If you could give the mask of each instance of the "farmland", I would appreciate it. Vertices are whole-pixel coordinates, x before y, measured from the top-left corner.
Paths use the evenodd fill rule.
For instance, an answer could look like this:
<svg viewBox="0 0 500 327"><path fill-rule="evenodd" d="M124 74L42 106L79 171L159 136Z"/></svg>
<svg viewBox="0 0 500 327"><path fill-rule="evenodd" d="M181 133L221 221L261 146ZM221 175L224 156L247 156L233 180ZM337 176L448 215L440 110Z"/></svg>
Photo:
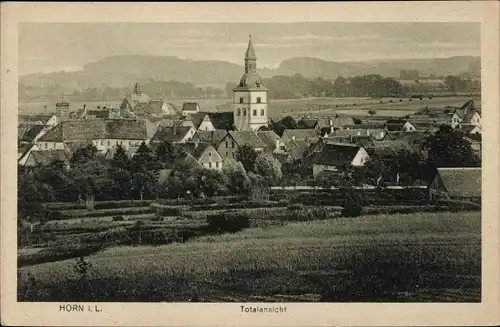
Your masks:
<svg viewBox="0 0 500 327"><path fill-rule="evenodd" d="M75 292L75 282L78 277L73 271L73 260L43 263L20 268L19 292L29 301L93 300L98 301L366 301L480 301L480 273L481 225L479 212L442 212L363 216L355 218L340 218L317 221L293 222L280 226L246 229L238 233L201 236L182 243L156 246L120 246L110 247L86 258L92 265L88 275L89 285L85 292ZM33 287L26 276L29 271L37 285Z"/></svg>

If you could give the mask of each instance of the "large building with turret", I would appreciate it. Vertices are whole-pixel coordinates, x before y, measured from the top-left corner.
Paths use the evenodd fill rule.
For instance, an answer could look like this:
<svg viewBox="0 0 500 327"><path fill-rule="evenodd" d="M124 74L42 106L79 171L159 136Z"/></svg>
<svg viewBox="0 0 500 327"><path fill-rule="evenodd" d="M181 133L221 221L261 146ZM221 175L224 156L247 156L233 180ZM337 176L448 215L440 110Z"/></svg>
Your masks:
<svg viewBox="0 0 500 327"><path fill-rule="evenodd" d="M268 97L268 90L263 84L262 80L257 71L257 59L252 42L251 35L245 55L245 71L239 82L238 86L233 89L233 110L234 124L237 130L242 131L256 131L262 126L267 126L268 122L268 109L267 105Z"/></svg>

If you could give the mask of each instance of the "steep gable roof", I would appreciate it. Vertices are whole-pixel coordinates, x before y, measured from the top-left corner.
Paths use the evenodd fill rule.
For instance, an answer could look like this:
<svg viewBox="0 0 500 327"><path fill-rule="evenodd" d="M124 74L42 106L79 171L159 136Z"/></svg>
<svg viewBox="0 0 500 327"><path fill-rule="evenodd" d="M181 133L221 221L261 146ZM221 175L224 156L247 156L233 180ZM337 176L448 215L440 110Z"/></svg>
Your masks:
<svg viewBox="0 0 500 327"><path fill-rule="evenodd" d="M106 121L106 139L124 139L143 140L147 140L147 130L145 121L141 120L115 119Z"/></svg>
<svg viewBox="0 0 500 327"><path fill-rule="evenodd" d="M443 183L448 193L452 197L481 197L481 168L438 168L437 172Z"/></svg>
<svg viewBox="0 0 500 327"><path fill-rule="evenodd" d="M150 142L161 142L165 141L172 142L177 142L181 141L192 128L193 127L181 126L166 126L159 129L152 138Z"/></svg>
<svg viewBox="0 0 500 327"><path fill-rule="evenodd" d="M32 159L33 160L35 165L47 165L52 163L56 161L62 161L66 163L70 162L69 161L66 152L63 150L46 150L44 151L31 151L29 155ZM29 162L30 158L28 158Z"/></svg>
<svg viewBox="0 0 500 327"><path fill-rule="evenodd" d="M188 117L192 122L195 128L198 129L204 120L207 116L207 113L203 112L198 112L196 113L190 113L189 112ZM209 115L208 118L210 119Z"/></svg>
<svg viewBox="0 0 500 327"><path fill-rule="evenodd" d="M308 118L303 118L298 121L298 126L302 129L314 129L318 124L318 119Z"/></svg>
<svg viewBox="0 0 500 327"><path fill-rule="evenodd" d="M303 139L296 139L294 140L290 140L287 145L288 150L290 154L293 158L302 158L305 153L310 147L311 146L309 142L307 142Z"/></svg>
<svg viewBox="0 0 500 327"><path fill-rule="evenodd" d="M38 123L45 124L55 115L53 114L41 114L29 115L22 114L18 115L18 120L19 122Z"/></svg>
<svg viewBox="0 0 500 327"><path fill-rule="evenodd" d="M207 112L212 123L215 129L231 130L234 124L234 120L233 113L231 112Z"/></svg>
<svg viewBox="0 0 500 327"><path fill-rule="evenodd" d="M373 146L367 149L368 153L372 153L384 156L388 155L393 156L391 155L396 155L401 151L407 151L411 153L415 153L415 149L406 141L402 140L395 140L391 141L387 140L388 141L373 141Z"/></svg>
<svg viewBox="0 0 500 327"><path fill-rule="evenodd" d="M265 145L262 141L257 135L254 131L230 131L227 133L231 136L238 146L248 145L254 149L259 148L263 148L266 146Z"/></svg>
<svg viewBox="0 0 500 327"><path fill-rule="evenodd" d="M276 149L276 141L281 141L281 138L273 131L257 131L257 135L266 146L271 151Z"/></svg>
<svg viewBox="0 0 500 327"><path fill-rule="evenodd" d="M199 142L211 143L211 144L215 145L219 144L222 139L226 136L227 132L226 130L222 129L216 129L218 130L210 131L196 131L195 136L192 138L196 138Z"/></svg>
<svg viewBox="0 0 500 327"><path fill-rule="evenodd" d="M209 143L191 142L187 142L187 143L180 145L179 145L195 158L197 160L199 160L206 151L211 148L212 149L216 151L214 147Z"/></svg>

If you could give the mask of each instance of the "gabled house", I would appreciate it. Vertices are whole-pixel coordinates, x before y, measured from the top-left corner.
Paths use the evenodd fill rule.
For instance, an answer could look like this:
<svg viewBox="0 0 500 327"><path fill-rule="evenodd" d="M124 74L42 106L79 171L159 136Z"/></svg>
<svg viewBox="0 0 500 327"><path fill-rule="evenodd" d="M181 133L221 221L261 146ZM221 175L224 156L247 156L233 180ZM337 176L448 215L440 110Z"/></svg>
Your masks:
<svg viewBox="0 0 500 327"><path fill-rule="evenodd" d="M187 119L191 121L193 126L196 130L203 131L211 131L215 130L215 128L208 114L203 112L200 112L196 113L188 114L186 118Z"/></svg>
<svg viewBox="0 0 500 327"><path fill-rule="evenodd" d="M209 131L200 130L196 131L192 139L193 142L197 142L208 143L212 144L215 147L217 147L221 141L226 135L228 133L226 130L222 129L223 130L219 129L215 130Z"/></svg>
<svg viewBox="0 0 500 327"><path fill-rule="evenodd" d="M480 203L481 199L481 168L461 168L438 168L436 175L429 185L429 198L431 201L448 200L471 201L472 202Z"/></svg>
<svg viewBox="0 0 500 327"><path fill-rule="evenodd" d="M48 125L41 125L35 124L37 125L31 124L21 123L18 127L18 143L37 143L38 139L50 130L54 126Z"/></svg>
<svg viewBox="0 0 500 327"><path fill-rule="evenodd" d="M143 120L125 119L111 119L107 120L95 119L84 119L82 120L76 120L64 121L57 125L40 138L37 143L40 150L62 150L66 148L65 144L77 142L91 142L100 151L104 152L108 149L120 144L123 148L140 145L142 142L149 143L146 125Z"/></svg>
<svg viewBox="0 0 500 327"><path fill-rule="evenodd" d="M385 125L385 129L390 132L415 132L416 130L415 126L407 120L403 119L390 119L386 121Z"/></svg>
<svg viewBox="0 0 500 327"><path fill-rule="evenodd" d="M247 145L257 151L262 151L267 147L258 136L256 132L252 131L229 131L226 135L221 141L217 147L217 150L223 158L236 158L236 153L241 146Z"/></svg>
<svg viewBox="0 0 500 327"><path fill-rule="evenodd" d="M398 155L402 151L411 153L415 153L416 151L407 141L403 140L388 140L384 141L373 141L373 146L366 148L367 151L370 156L382 156L380 157L394 156Z"/></svg>
<svg viewBox="0 0 500 327"><path fill-rule="evenodd" d="M454 128L460 127L460 125L470 125L477 126L481 127L481 116L480 112L476 109L473 101L469 100L460 108L455 110L452 116L451 121L451 126Z"/></svg>
<svg viewBox="0 0 500 327"><path fill-rule="evenodd" d="M198 103L194 102L184 102L182 108L182 115L184 116L190 114L198 113L201 109Z"/></svg>
<svg viewBox="0 0 500 327"><path fill-rule="evenodd" d="M17 158L18 160L18 164L24 166L27 159L31 151L37 151L39 150L38 145L34 144L24 143L26 144L21 144L18 148L18 154Z"/></svg>
<svg viewBox="0 0 500 327"><path fill-rule="evenodd" d="M182 144L182 148L187 152L197 161L200 166L204 168L218 170L222 170L223 164L223 159L217 151L215 147L208 143L190 142Z"/></svg>
<svg viewBox="0 0 500 327"><path fill-rule="evenodd" d="M363 166L370 157L364 147L350 144L332 143L327 143L322 146L320 150L312 153L305 159L308 164L312 164L313 172L313 176L316 176L323 171L338 171L341 167L346 165L359 166Z"/></svg>
<svg viewBox="0 0 500 327"><path fill-rule="evenodd" d="M133 109L133 112L138 116L152 116L156 115L161 116L178 116L181 114L175 106L162 100L150 100L149 102L141 103L137 103Z"/></svg>
<svg viewBox="0 0 500 327"><path fill-rule="evenodd" d="M54 114L45 114L27 115L22 114L18 115L18 122L19 124L23 123L33 125L55 126L58 122L57 116Z"/></svg>
<svg viewBox="0 0 500 327"><path fill-rule="evenodd" d="M256 131L257 135L265 145L266 145L265 150L277 155L286 153L287 151L285 143L282 140L274 131Z"/></svg>
<svg viewBox="0 0 500 327"><path fill-rule="evenodd" d="M191 140L194 135L196 131L192 126L178 126L176 123L172 126L168 126L160 128L154 135L151 139L149 143L161 143L165 141L169 142L173 144L178 143L185 143Z"/></svg>
<svg viewBox="0 0 500 327"><path fill-rule="evenodd" d="M482 134L481 126L477 125L469 125L461 124L459 128L461 132L465 134L465 135L478 134Z"/></svg>

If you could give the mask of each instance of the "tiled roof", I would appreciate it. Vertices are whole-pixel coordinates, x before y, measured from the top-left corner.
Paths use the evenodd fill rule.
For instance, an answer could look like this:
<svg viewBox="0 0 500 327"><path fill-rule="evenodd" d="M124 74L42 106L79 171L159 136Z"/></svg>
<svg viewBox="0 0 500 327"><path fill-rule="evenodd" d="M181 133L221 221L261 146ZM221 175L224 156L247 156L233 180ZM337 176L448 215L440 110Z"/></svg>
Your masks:
<svg viewBox="0 0 500 327"><path fill-rule="evenodd" d="M246 73L244 73L241 78L239 84L232 90L239 91L267 91L267 88L264 86L262 78L260 76L257 71L253 70Z"/></svg>
<svg viewBox="0 0 500 327"><path fill-rule="evenodd" d="M452 197L481 197L481 168L438 168L437 171L448 193Z"/></svg>
<svg viewBox="0 0 500 327"><path fill-rule="evenodd" d="M320 152L317 152L312 155L312 163L317 164L333 166L340 166L346 164L351 164L361 147L355 145L347 144L335 143L330 144L324 144Z"/></svg>
<svg viewBox="0 0 500 327"><path fill-rule="evenodd" d="M303 139L297 139L293 140L290 140L290 141L287 145L288 150L290 154L293 158L302 158L305 152L309 149L311 144Z"/></svg>
<svg viewBox="0 0 500 327"><path fill-rule="evenodd" d="M276 149L276 141L281 140L281 138L273 131L257 131L257 135L262 141L266 146L267 148L268 149L272 151Z"/></svg>
<svg viewBox="0 0 500 327"><path fill-rule="evenodd" d="M232 129L232 128L234 124L234 120L233 113L231 112L209 112L211 113L207 113L215 129L219 129L228 130Z"/></svg>
<svg viewBox="0 0 500 327"><path fill-rule="evenodd" d="M207 115L208 114L203 112L200 112L196 113L192 113L188 114L188 119L190 119L192 121L195 128L198 129L201 124Z"/></svg>
<svg viewBox="0 0 500 327"><path fill-rule="evenodd" d="M178 145L183 148L197 160L199 160L206 150L210 148L214 148L210 143L190 142L186 142L188 143Z"/></svg>
<svg viewBox="0 0 500 327"><path fill-rule="evenodd" d="M183 104L182 111L197 111L199 107L198 103L194 102L186 102L184 103Z"/></svg>
<svg viewBox="0 0 500 327"><path fill-rule="evenodd" d="M63 150L47 150L43 151L32 151L29 156L33 158L34 164L47 165L52 163L56 161L63 161L67 163L68 162L68 158L65 151Z"/></svg>
<svg viewBox="0 0 500 327"><path fill-rule="evenodd" d="M194 137L193 138L198 140L199 142L203 142L210 143L214 145L216 145L220 143L220 142L224 137L227 133L227 131L223 129L221 130L217 129L219 130L209 131L198 131L196 132Z"/></svg>
<svg viewBox="0 0 500 327"><path fill-rule="evenodd" d="M82 141L100 139L128 139L143 140L147 139L147 134L145 122L141 120L115 119L103 120L89 120L85 119L81 120L65 121L58 124L39 139L42 142L57 142Z"/></svg>
<svg viewBox="0 0 500 327"><path fill-rule="evenodd" d="M94 109L90 109L88 110L87 111L86 116L94 116L97 118L105 119L110 117L110 110Z"/></svg>
<svg viewBox="0 0 500 327"><path fill-rule="evenodd" d="M191 129L191 127L177 126L174 127L170 126L165 126L167 127L163 127L157 131L153 137L152 136L151 142L160 142L167 141L172 143L181 141L185 136Z"/></svg>
<svg viewBox="0 0 500 327"><path fill-rule="evenodd" d="M264 144L254 131L229 131L228 133L234 140L238 146L248 145L253 148L255 149L260 148L265 148L266 145Z"/></svg>
<svg viewBox="0 0 500 327"><path fill-rule="evenodd" d="M335 135L324 138L323 139L325 143L348 143L357 145L362 146L366 148L367 147L373 146L373 140L371 136L369 135L359 135L361 136L353 135L355 136L349 135L344 135L338 136Z"/></svg>
<svg viewBox="0 0 500 327"><path fill-rule="evenodd" d="M286 142L285 143L292 139L293 137L296 139L306 139L310 140L315 139L317 140L319 137L315 129L285 129L282 135L282 139Z"/></svg>
<svg viewBox="0 0 500 327"><path fill-rule="evenodd" d="M20 114L19 116L18 114L18 119L19 123L24 122L31 122L35 123L36 122L40 122L43 124L47 123L54 115L52 114L44 114L28 115Z"/></svg>
<svg viewBox="0 0 500 327"><path fill-rule="evenodd" d="M318 123L318 119L308 118L303 118L298 121L298 126L302 129L312 129L316 127Z"/></svg>
<svg viewBox="0 0 500 327"><path fill-rule="evenodd" d="M404 125L407 121L408 120L398 119L391 119L386 121L386 127L388 131L400 131L402 130Z"/></svg>

